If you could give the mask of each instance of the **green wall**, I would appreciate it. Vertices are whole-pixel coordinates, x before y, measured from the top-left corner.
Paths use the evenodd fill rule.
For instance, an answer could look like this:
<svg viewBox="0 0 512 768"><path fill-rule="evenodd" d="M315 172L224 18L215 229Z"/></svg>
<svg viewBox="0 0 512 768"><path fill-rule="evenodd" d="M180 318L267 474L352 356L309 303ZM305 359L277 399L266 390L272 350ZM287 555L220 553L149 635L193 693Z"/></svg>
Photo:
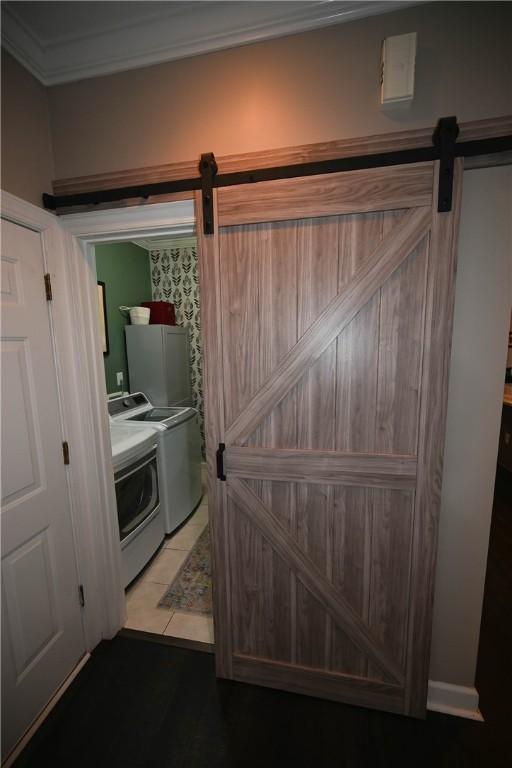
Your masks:
<svg viewBox="0 0 512 768"><path fill-rule="evenodd" d="M137 306L143 301L151 301L152 297L149 258L147 251L131 243L117 243L119 244L99 245L95 247L97 279L105 283L109 345L109 354L104 356L107 393L118 391L119 387L116 382L116 373L122 371L124 375L124 390L129 392L129 382L127 366L124 326L129 322L129 317L122 314L119 310L119 306Z"/></svg>

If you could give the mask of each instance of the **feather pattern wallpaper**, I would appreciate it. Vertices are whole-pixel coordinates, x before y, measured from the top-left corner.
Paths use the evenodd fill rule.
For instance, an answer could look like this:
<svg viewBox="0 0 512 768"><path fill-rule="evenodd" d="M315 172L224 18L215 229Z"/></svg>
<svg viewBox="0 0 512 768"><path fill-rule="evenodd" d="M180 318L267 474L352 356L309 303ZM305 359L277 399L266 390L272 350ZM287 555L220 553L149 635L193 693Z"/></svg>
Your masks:
<svg viewBox="0 0 512 768"><path fill-rule="evenodd" d="M154 249L149 251L152 288L152 300L157 301L168 301L173 303L175 307L177 325L189 328L190 340L190 367L193 402L199 413L203 459L205 455L203 394L202 389L202 361L200 305L197 246L193 244L176 242L176 246Z"/></svg>

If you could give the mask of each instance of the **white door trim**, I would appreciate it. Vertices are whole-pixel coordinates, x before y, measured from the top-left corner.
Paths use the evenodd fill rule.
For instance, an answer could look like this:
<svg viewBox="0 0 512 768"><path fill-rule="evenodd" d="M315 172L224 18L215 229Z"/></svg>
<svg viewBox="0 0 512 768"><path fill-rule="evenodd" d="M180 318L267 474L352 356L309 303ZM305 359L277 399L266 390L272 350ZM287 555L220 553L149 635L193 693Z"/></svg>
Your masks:
<svg viewBox="0 0 512 768"><path fill-rule="evenodd" d="M162 236L192 231L195 221L193 200L61 216L58 220L67 250L67 289L75 310L72 323L75 339L75 367L79 373L76 385L79 402L86 405L75 415L80 419L82 432L86 438L83 450L88 453L82 485L85 491L89 490L94 497L89 505L83 533L90 546L79 555L94 587L95 601L86 600L86 622L97 642L103 637L113 637L123 625L126 617L115 493L111 460L110 434L106 408L106 392L103 358L99 342L96 275L94 244L106 241L123 241L141 237ZM92 550L94 554L89 567L88 555Z"/></svg>
<svg viewBox="0 0 512 768"><path fill-rule="evenodd" d="M70 446L70 462L68 479L79 581L84 585L85 599L83 618L86 650L91 651L104 638L112 638L124 624L126 613L121 571L121 561L108 420L104 404L106 397L103 360L99 339L94 243L179 234L192 231L195 221L193 200L57 217L8 193L2 192L2 216L41 233L46 264L52 279L52 331L56 352L58 385L64 435Z"/></svg>

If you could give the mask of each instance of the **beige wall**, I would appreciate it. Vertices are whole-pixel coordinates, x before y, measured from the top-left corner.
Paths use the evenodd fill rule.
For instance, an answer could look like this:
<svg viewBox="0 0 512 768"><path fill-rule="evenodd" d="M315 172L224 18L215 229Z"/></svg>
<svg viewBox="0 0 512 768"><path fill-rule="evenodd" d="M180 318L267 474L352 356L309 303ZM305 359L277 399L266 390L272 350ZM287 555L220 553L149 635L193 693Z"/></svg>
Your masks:
<svg viewBox="0 0 512 768"><path fill-rule="evenodd" d="M452 349L436 584L430 678L469 687L474 684L493 497L512 296L512 166L466 171L464 178Z"/></svg>
<svg viewBox="0 0 512 768"><path fill-rule="evenodd" d="M52 146L50 133L47 91L35 78L2 49L2 84L1 159L2 163L1 178L1 188L37 205L41 205L41 193L52 191L51 183L54 175Z"/></svg>
<svg viewBox="0 0 512 768"><path fill-rule="evenodd" d="M512 113L511 44L512 4L472 3L435 3L306 33L129 72L52 87L49 92L57 178L199 158L202 152L212 151L219 155L385 132L433 124L439 116L456 115L462 121ZM416 94L412 108L385 113L379 107L379 75L381 39L386 36L411 31L418 32Z"/></svg>

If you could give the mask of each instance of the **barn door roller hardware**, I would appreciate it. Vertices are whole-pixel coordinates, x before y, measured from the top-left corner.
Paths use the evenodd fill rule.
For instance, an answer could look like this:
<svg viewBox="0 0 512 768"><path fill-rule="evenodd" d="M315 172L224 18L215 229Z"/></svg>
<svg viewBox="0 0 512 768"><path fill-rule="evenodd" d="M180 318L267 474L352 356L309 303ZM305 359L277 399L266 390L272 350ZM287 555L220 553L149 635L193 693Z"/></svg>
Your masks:
<svg viewBox="0 0 512 768"><path fill-rule="evenodd" d="M206 153L201 155L199 167L201 176L202 200L204 235L214 234L213 190L214 181L217 173L218 167L213 153Z"/></svg>
<svg viewBox="0 0 512 768"><path fill-rule="evenodd" d="M438 196L438 212L446 212L451 210L452 205L453 182L456 140L459 133L459 129L456 117L449 117L440 119L433 135L433 144L438 149L440 162L439 167Z"/></svg>
<svg viewBox="0 0 512 768"><path fill-rule="evenodd" d="M462 142L456 142L459 131L456 117L440 119L433 134L431 146L382 153L332 159L313 162L221 174L217 174L217 165L213 153L202 154L199 168L200 175L194 178L174 180L136 186L59 196L43 194L43 207L53 210L78 206L87 206L133 198L147 198L157 195L202 190L204 234L209 235L214 233L213 189L222 187L289 178L296 178L331 173L440 160L440 173L438 195L438 211L443 212L451 210L454 160L458 157L469 157L508 151L512 150L512 135Z"/></svg>
<svg viewBox="0 0 512 768"><path fill-rule="evenodd" d="M217 478L222 481L226 481L226 477L224 467L224 455L226 447L224 443L219 443L216 453Z"/></svg>

